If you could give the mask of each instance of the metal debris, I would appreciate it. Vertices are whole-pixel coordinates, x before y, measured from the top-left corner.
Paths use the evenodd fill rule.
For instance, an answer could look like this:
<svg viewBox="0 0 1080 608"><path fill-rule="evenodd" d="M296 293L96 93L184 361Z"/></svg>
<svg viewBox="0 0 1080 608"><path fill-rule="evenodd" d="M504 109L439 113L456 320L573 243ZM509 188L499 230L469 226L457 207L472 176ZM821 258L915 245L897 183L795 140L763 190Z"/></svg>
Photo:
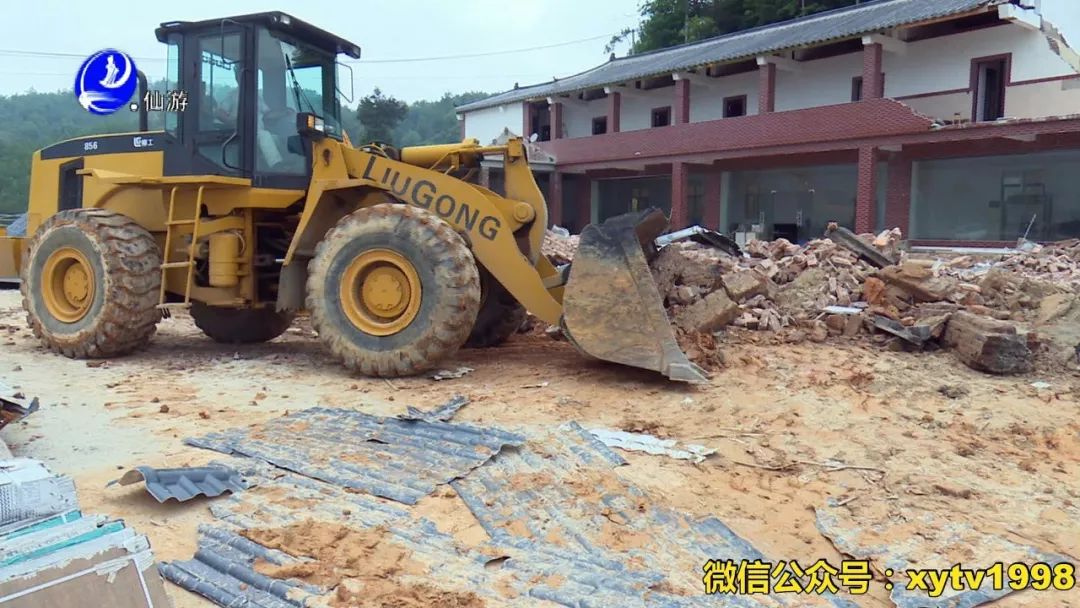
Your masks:
<svg viewBox="0 0 1080 608"><path fill-rule="evenodd" d="M862 307L856 306L842 306L832 305L824 307L822 311L829 314L853 315L862 313L865 308L865 302Z"/></svg>
<svg viewBox="0 0 1080 608"><path fill-rule="evenodd" d="M926 341L930 339L932 334L930 327L925 325L905 326L902 323L881 315L875 315L874 322L875 327L894 335L912 344L919 346L924 345Z"/></svg>
<svg viewBox="0 0 1080 608"><path fill-rule="evenodd" d="M31 414L39 409L39 402L38 398L26 399L23 394L0 382L0 428L12 423L20 420Z"/></svg>
<svg viewBox="0 0 1080 608"><path fill-rule="evenodd" d="M228 492L238 492L246 489L244 481L236 471L226 467L217 466L159 469L147 466L140 466L130 470L117 480L110 481L106 487L118 484L125 487L144 480L149 494L162 503L170 499L183 502L197 496L216 497Z"/></svg>
<svg viewBox="0 0 1080 608"><path fill-rule="evenodd" d="M520 445L526 440L522 436L496 429L424 420L403 420L373 416L352 410L316 407L246 428L237 428L185 440L188 445L256 458L281 468L347 488L358 490L411 505L439 485L461 476L483 463L507 445Z"/></svg>
<svg viewBox="0 0 1080 608"><path fill-rule="evenodd" d="M714 454L716 450L701 445L681 444L672 439L661 439L648 434L632 433L619 430L599 429L592 429L588 431L607 446L630 451L638 451L656 455L665 455L678 459L689 460L696 463L704 461L707 456Z"/></svg>
<svg viewBox="0 0 1080 608"><path fill-rule="evenodd" d="M662 247L675 242L688 240L719 249L732 256L741 257L743 253L737 242L724 234L695 225L687 228L662 235L653 240L656 247Z"/></svg>
<svg viewBox="0 0 1080 608"><path fill-rule="evenodd" d="M550 382L546 381L536 383L523 385L519 388L527 389L538 388L544 388L549 386Z"/></svg>
<svg viewBox="0 0 1080 608"><path fill-rule="evenodd" d="M408 405L406 414L399 415L397 418L403 420L418 420L431 422L436 421L447 422L463 407L471 401L467 396L459 395L454 395L449 401L433 410L429 411L420 410Z"/></svg>
<svg viewBox="0 0 1080 608"><path fill-rule="evenodd" d="M451 379L458 379L476 370L472 368L462 366L464 367L459 367L453 370L440 370L434 373L431 377L432 379L437 381Z"/></svg>
<svg viewBox="0 0 1080 608"><path fill-rule="evenodd" d="M24 458L18 458L0 461L0 527L17 522L48 516L78 508L75 484L72 479L66 476L53 474L41 461Z"/></svg>

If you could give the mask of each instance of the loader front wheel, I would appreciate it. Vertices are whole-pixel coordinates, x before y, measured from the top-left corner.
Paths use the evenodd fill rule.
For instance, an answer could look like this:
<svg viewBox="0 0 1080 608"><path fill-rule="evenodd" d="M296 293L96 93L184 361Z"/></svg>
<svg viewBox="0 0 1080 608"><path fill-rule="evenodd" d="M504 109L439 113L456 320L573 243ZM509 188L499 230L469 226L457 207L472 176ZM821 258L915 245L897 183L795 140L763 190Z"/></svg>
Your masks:
<svg viewBox="0 0 1080 608"><path fill-rule="evenodd" d="M77 209L58 212L41 225L30 242L28 258L22 269L21 293L29 327L47 348L72 358L103 358L127 354L147 344L155 330L162 313L156 308L159 294L161 257L159 247L151 234L126 216L100 209Z"/></svg>
<svg viewBox="0 0 1080 608"><path fill-rule="evenodd" d="M227 344L253 344L272 340L286 331L295 317L295 313L279 312L271 308L239 309L210 306L197 302L192 304L190 313L195 324L205 335L217 342Z"/></svg>
<svg viewBox="0 0 1080 608"><path fill-rule="evenodd" d="M489 272L480 268L482 294L480 310L475 324L465 345L469 348L484 348L496 346L503 343L523 325L527 315L526 310Z"/></svg>
<svg viewBox="0 0 1080 608"><path fill-rule="evenodd" d="M380 204L357 211L341 219L318 246L308 270L307 303L314 329L332 353L350 369L369 376L390 377L413 375L429 369L458 350L465 342L476 321L480 303L479 277L475 261L463 238L444 221L424 210L399 204Z"/></svg>

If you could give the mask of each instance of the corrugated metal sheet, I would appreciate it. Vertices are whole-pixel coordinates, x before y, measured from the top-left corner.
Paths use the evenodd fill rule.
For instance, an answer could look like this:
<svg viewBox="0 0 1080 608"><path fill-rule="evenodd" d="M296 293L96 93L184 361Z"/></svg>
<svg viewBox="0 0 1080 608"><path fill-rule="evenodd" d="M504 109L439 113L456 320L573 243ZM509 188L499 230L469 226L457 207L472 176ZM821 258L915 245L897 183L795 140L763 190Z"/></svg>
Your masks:
<svg viewBox="0 0 1080 608"><path fill-rule="evenodd" d="M118 484L125 486L144 481L148 492L161 503L171 499L182 502L198 496L216 497L226 492L238 492L246 489L243 479L236 471L226 467L217 466L159 469L147 466L139 466L125 473L120 479L112 481L108 485Z"/></svg>
<svg viewBox="0 0 1080 608"><path fill-rule="evenodd" d="M447 584L472 590L482 597L507 603L507 592L519 594L510 602L516 607L561 605L576 608L665 608L854 605L839 599L798 596L705 596L702 592L702 566L707 559L765 559L759 551L716 518L698 519L650 503L647 494L618 477L617 468L626 461L576 424L540 431L522 447L505 449L452 485L491 539L478 547L467 547L406 506L348 490L346 486L292 473L283 474L262 463L252 469L236 466L256 488L214 501L210 510L224 528L203 530L196 559L164 566L161 571L168 579L225 605L246 605L273 608L301 607L315 589L257 577L251 565L266 549L235 535L238 528L277 528L312 518L362 529L380 526L387 530L388 540L405 548L426 571L400 578L405 583Z"/></svg>
<svg viewBox="0 0 1080 608"><path fill-rule="evenodd" d="M658 51L619 58L582 73L555 81L516 89L458 107L459 112L619 83L695 68L712 63L740 60L783 50L882 31L890 28L972 11L983 6L997 4L1002 0L880 0L871 2Z"/></svg>
<svg viewBox="0 0 1080 608"><path fill-rule="evenodd" d="M854 523L844 511L829 507L816 508L816 527L840 552L859 559L869 559L897 573L890 598L897 608L922 608L930 603L936 606L952 608L971 608L992 602L1014 592L1010 587L995 591L989 576L979 589L960 591L949 588L938 598L929 598L926 590L906 590L904 570L912 568L950 568L955 562L944 555L947 548L968 547L975 550L976 556L961 563L962 568L985 568L998 561L1033 564L1041 562L1051 564L1075 561L1062 555L1044 552L1034 547L1020 545L1002 537L984 533L961 521L945 521L934 515L908 510L904 523L910 522L924 534L913 534L896 522L868 527ZM933 538L936 534L944 545L937 546Z"/></svg>
<svg viewBox="0 0 1080 608"><path fill-rule="evenodd" d="M568 423L549 435L531 440L530 449L505 452L464 478L451 484L496 543L516 548L526 556L523 560L508 560L503 567L521 571L525 578L538 567L550 574L529 586L528 594L567 606L716 606L787 606L791 600L783 596L710 597L702 594L702 566L708 559L768 560L753 546L715 518L696 520L685 514L651 504L644 492L619 478L614 469L625 462L621 457L575 423ZM803 597L793 600L796 605L855 605L833 596L815 600Z"/></svg>
<svg viewBox="0 0 1080 608"><path fill-rule="evenodd" d="M254 608L291 608L307 606L314 597L324 594L327 590L297 582L272 578L256 572L253 565L257 559L277 565L289 565L301 561L280 551L269 549L220 527L200 525L199 530L198 550L192 560L159 564L159 570L166 579L189 591L203 596L223 606L248 606Z"/></svg>
<svg viewBox="0 0 1080 608"><path fill-rule="evenodd" d="M499 430L425 420L403 420L373 416L351 410L316 407L244 429L234 429L184 441L190 445L257 458L275 466L346 488L356 489L411 505L439 485L461 476L483 463L506 445L520 445L525 437Z"/></svg>

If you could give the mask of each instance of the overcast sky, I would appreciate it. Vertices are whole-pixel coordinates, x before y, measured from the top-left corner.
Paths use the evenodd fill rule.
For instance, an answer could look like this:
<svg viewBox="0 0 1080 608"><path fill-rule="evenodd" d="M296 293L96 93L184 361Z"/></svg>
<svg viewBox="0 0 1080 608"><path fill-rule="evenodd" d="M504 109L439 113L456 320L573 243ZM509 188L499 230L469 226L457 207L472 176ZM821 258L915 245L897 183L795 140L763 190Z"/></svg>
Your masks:
<svg viewBox="0 0 1080 608"><path fill-rule="evenodd" d="M157 42L152 30L163 21L198 20L279 9L352 41L363 49L361 62L354 66L356 94L365 95L375 87L407 101L438 98L445 92L480 90L492 92L566 76L608 60L603 48L612 34L637 22L637 0L469 0L454 2L434 0L354 0L350 2L322 0L288 1L274 5L252 0L193 0L105 3L62 0L34 0L6 3L4 19L0 20L0 96L23 92L31 88L40 91L70 90L82 58L108 46L129 53L150 79L163 76L165 47ZM383 63L379 61L507 51L591 39L550 49L448 60ZM21 53L75 54L79 56L34 56ZM616 50L624 55L626 43Z"/></svg>

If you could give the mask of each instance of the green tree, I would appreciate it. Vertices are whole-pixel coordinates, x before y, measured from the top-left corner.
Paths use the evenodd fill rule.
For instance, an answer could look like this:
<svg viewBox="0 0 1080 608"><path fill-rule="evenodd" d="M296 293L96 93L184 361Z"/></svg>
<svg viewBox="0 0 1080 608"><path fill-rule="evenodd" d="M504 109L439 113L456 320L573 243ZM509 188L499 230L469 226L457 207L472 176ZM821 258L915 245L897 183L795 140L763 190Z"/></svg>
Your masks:
<svg viewBox="0 0 1080 608"><path fill-rule="evenodd" d="M660 49L730 33L832 9L856 4L858 0L644 0L640 6L641 18L637 27L625 29L613 36L607 47L608 53L618 44L627 40L632 40L630 53L635 54Z"/></svg>
<svg viewBox="0 0 1080 608"><path fill-rule="evenodd" d="M371 141L391 142L394 129L408 113L408 104L393 97L384 95L377 86L372 94L361 99L357 112L357 117L364 130L363 140Z"/></svg>

